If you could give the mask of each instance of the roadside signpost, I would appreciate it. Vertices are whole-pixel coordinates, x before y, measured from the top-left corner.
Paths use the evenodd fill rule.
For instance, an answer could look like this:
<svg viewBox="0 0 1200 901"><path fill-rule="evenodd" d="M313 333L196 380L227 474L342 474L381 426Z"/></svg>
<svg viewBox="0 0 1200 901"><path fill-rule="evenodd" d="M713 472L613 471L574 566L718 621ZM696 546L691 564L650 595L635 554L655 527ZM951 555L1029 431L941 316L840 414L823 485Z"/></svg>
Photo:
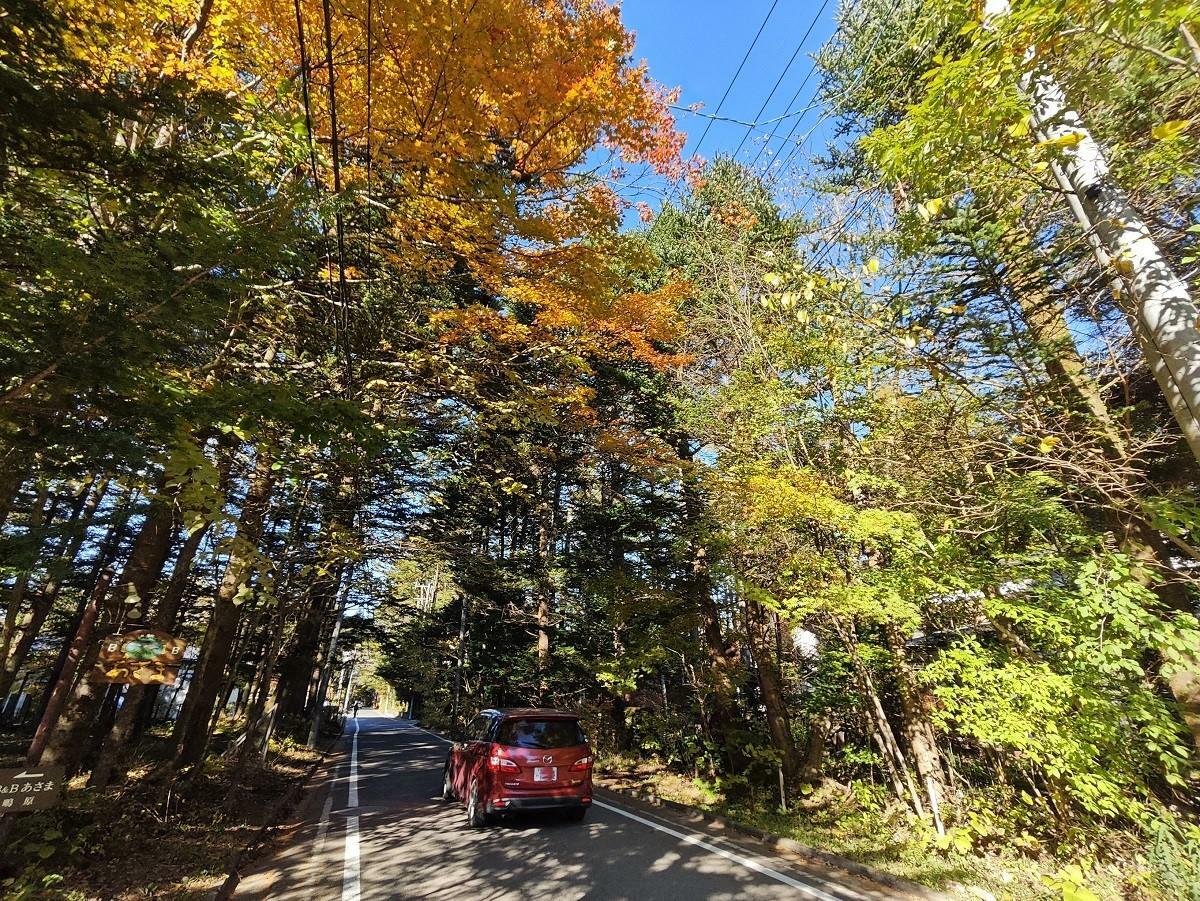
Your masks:
<svg viewBox="0 0 1200 901"><path fill-rule="evenodd" d="M41 811L53 807L61 797L65 773L64 766L43 766L39 765L19 768L0 769L0 814Z"/></svg>

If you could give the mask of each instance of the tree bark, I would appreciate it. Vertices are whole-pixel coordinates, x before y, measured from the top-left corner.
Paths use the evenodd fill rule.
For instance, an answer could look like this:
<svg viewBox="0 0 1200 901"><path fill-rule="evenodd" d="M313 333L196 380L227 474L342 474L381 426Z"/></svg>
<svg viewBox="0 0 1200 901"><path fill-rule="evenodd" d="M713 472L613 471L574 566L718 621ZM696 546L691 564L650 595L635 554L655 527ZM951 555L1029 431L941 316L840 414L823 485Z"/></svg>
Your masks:
<svg viewBox="0 0 1200 901"><path fill-rule="evenodd" d="M254 697L246 716L246 735L239 753L239 762L244 764L252 753L262 753L268 745L278 702L273 703L271 711L267 712L267 703L272 694L271 687L276 665L285 640L287 624L287 617L282 606L276 605L266 654L260 664Z"/></svg>
<svg viewBox="0 0 1200 901"><path fill-rule="evenodd" d="M114 565L119 550L125 538L139 492L127 489L123 491L119 500L114 503L109 526L104 537L100 542L85 582L86 590L74 613L48 680L49 685L56 684L65 666L71 645L70 640L75 633L85 613L88 601L99 582ZM39 719L44 713L50 696L45 693Z"/></svg>
<svg viewBox="0 0 1200 901"><path fill-rule="evenodd" d="M21 569L17 574L10 591L2 627L0 627L0 661L7 660L17 631L17 627L26 592L41 551L40 547L30 559L30 565ZM42 534L54 502L48 487L44 484L39 487L30 510L27 523L28 539L41 545ZM6 696L0 693L0 698Z"/></svg>
<svg viewBox="0 0 1200 901"><path fill-rule="evenodd" d="M165 488L165 476L160 475L156 492L105 610L104 624L95 631L101 638L120 626L130 612L140 614L145 600L160 576L168 556L174 529L175 514L173 500ZM81 676L72 700L47 745L46 753L52 761L66 766L72 772L78 768L89 746L84 739L94 723L105 695L87 676L98 658L99 644L94 641L82 658Z"/></svg>
<svg viewBox="0 0 1200 901"><path fill-rule="evenodd" d="M252 576L253 556L257 551L273 486L272 458L265 447L259 446L239 519L235 541L205 634L199 660L175 730L176 749L173 758L173 768L179 769L196 764L203 758L208 742L208 725L236 634L240 610L236 595Z"/></svg>
<svg viewBox="0 0 1200 901"><path fill-rule="evenodd" d="M1062 88L1044 63L1037 63L1021 79L1019 87L1029 96L1033 121L1044 139L1070 138L1072 143L1062 148L1064 163L1061 171L1075 199L1095 227L1095 233L1124 280L1141 344L1154 350L1147 360L1195 457L1200 461L1200 332L1196 329L1200 313L1185 282L1179 277L1156 242L1146 221L1111 175L1103 152L1077 112L1069 106ZM984 22L1009 15L1011 8L1010 0L984 0ZM1036 50L1030 47L1026 58L1033 62Z"/></svg>
<svg viewBox="0 0 1200 901"><path fill-rule="evenodd" d="M902 730L911 751L919 780L923 786L936 822L941 822L940 810L949 793L943 760L927 710L928 701L920 687L908 659L904 637L894 624L886 627L887 642L892 655L900 704Z"/></svg>
<svg viewBox="0 0 1200 901"><path fill-rule="evenodd" d="M555 562L558 537L557 533L559 513L559 487L557 475L538 464L531 467L539 482L539 500L536 508L538 569L535 588L537 638L536 647L538 680L537 689L537 702L539 706L546 704L549 690L550 669L552 662L552 643L553 619L555 595L552 573Z"/></svg>
<svg viewBox="0 0 1200 901"><path fill-rule="evenodd" d="M810 785L820 784L824 774L823 768L826 744L832 725L831 717L825 712L812 717L808 724L806 744L800 761L799 778L801 782Z"/></svg>
<svg viewBox="0 0 1200 901"><path fill-rule="evenodd" d="M707 676L712 701L709 719L713 735L721 745L733 773L745 770L748 761L740 746L737 724L736 691L733 678L735 667L725 641L703 539L705 529L704 505L690 442L684 437L677 442L676 448L681 464L682 529L686 543L686 556L680 593L700 617L702 642L708 663Z"/></svg>
<svg viewBox="0 0 1200 901"><path fill-rule="evenodd" d="M27 753L26 764L35 765L41 763L46 754L51 736L55 734L60 717L66 707L75 675L81 663L86 660L103 599L107 595L112 575L105 571L100 577L90 596L78 627L70 644L64 667L60 671L48 696L48 701ZM51 764L60 762L57 755L50 755L46 761ZM90 685L85 678L82 683Z"/></svg>
<svg viewBox="0 0 1200 901"><path fill-rule="evenodd" d="M29 474L28 464L29 455L11 446L0 461L0 529L5 525L14 504L18 499L21 487Z"/></svg>
<svg viewBox="0 0 1200 901"><path fill-rule="evenodd" d="M1103 455L1117 467L1129 467L1126 445L1096 382L1087 371L1070 333L1061 309L1051 296L1042 270L1031 271L1020 262L1028 254L1032 241L1026 233L1017 236L1010 249L1009 279L1023 309L1027 325L1041 353L1048 372L1057 380L1061 401L1084 416L1100 441ZM1133 561L1138 579L1153 590L1167 612L1195 613L1195 606L1184 587L1175 581L1169 546L1158 531L1151 527L1137 511L1127 512L1105 504L1100 516L1124 553ZM1167 671L1159 676L1172 695L1196 751L1200 753L1200 658L1171 646L1160 651ZM1128 484L1131 479L1120 470L1115 476ZM1127 484L1129 494L1138 494L1139 486ZM1086 211L1078 212L1087 223Z"/></svg>
<svg viewBox="0 0 1200 901"><path fill-rule="evenodd" d="M918 816L924 816L925 812L921 797L913 782L905 756L895 735L870 672L861 658L852 626L833 617L833 623L851 660L862 693L869 703L868 716L872 722L874 739L879 746L884 763L898 797L903 800L907 798ZM940 820L935 820L940 832L941 828Z"/></svg>
<svg viewBox="0 0 1200 901"><path fill-rule="evenodd" d="M68 527L74 530L59 549L55 560L50 563L46 580L32 602L30 611L19 627L19 637L0 667L0 698L6 697L11 686L27 657L60 593L71 563L80 551L97 509L107 489L108 479L102 479L92 489L82 494L70 517ZM81 529L78 522L82 519L85 524Z"/></svg>
<svg viewBox="0 0 1200 901"><path fill-rule="evenodd" d="M759 604L748 598L744 598L747 609L748 637L772 743L779 756L785 780L790 784L797 774L798 766L794 738L792 734L790 717L784 695L782 674L769 649L765 625L765 612Z"/></svg>

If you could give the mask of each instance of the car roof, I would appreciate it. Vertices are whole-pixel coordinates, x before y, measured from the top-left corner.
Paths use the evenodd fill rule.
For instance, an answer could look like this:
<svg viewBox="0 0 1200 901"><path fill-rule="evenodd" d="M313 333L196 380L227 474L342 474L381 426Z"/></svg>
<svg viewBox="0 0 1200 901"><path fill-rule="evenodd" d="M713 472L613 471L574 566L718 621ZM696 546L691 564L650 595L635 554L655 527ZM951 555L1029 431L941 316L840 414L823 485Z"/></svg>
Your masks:
<svg viewBox="0 0 1200 901"><path fill-rule="evenodd" d="M550 708L493 708L481 711L481 715L497 715L505 719L524 718L534 717L579 720L578 714Z"/></svg>

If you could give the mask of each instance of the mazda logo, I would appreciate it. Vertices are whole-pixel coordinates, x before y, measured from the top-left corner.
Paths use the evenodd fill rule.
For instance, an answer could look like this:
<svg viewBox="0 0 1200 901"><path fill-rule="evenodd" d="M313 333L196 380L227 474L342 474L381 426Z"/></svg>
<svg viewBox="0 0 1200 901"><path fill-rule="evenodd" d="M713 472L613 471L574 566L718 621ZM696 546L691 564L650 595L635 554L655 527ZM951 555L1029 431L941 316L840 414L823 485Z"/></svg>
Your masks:
<svg viewBox="0 0 1200 901"><path fill-rule="evenodd" d="M544 755L543 758L543 763L550 764L553 760L552 755Z"/></svg>

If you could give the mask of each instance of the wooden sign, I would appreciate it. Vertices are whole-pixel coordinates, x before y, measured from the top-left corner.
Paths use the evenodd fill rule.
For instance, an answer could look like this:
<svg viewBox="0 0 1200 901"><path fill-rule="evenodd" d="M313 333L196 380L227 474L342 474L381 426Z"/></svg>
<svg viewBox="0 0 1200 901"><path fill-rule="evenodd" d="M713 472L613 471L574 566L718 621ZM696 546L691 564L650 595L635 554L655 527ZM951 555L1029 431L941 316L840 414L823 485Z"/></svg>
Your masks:
<svg viewBox="0 0 1200 901"><path fill-rule="evenodd" d="M64 766L39 766L0 770L0 814L40 811L52 807L60 800L65 772Z"/></svg>
<svg viewBox="0 0 1200 901"><path fill-rule="evenodd" d="M91 675L92 681L119 684L153 685L174 684L187 643L163 631L141 629L117 636L111 636L103 640L97 664Z"/></svg>

